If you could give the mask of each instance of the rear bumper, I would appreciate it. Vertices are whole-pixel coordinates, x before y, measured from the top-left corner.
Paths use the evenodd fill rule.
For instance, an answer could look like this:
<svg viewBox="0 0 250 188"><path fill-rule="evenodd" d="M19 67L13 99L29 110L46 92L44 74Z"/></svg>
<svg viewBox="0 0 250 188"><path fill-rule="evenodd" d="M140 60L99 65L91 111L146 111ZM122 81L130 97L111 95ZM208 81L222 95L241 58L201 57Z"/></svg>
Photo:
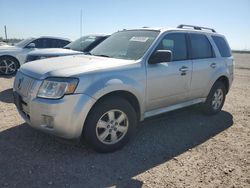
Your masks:
<svg viewBox="0 0 250 188"><path fill-rule="evenodd" d="M27 123L33 127L47 133L55 135L61 137L71 139L79 138L81 135L84 123L88 113L95 102L93 98L83 94L76 94L72 95L65 95L62 99L56 100L36 98L26 103L26 106L23 106L24 108L18 110L20 114Z"/></svg>

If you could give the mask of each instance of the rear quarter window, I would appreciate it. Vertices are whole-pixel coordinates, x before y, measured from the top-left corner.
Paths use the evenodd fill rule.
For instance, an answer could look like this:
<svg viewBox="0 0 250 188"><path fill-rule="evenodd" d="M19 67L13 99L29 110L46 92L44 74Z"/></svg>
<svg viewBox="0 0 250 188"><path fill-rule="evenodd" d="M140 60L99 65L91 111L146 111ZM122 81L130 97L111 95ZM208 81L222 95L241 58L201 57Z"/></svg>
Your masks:
<svg viewBox="0 0 250 188"><path fill-rule="evenodd" d="M230 48L224 38L219 36L212 36L212 38L214 41L222 57L229 57L231 56L231 52Z"/></svg>
<svg viewBox="0 0 250 188"><path fill-rule="evenodd" d="M208 39L205 35L201 34L189 34L190 38L191 47L191 51L192 59L198 59L209 58L213 58L214 56L213 50L211 45Z"/></svg>

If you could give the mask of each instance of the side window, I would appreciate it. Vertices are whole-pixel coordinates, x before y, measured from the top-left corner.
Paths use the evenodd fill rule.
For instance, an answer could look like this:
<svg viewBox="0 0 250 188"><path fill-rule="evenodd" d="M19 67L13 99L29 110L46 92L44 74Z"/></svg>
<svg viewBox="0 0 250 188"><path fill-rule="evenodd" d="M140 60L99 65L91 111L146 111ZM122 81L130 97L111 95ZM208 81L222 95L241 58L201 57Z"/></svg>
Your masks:
<svg viewBox="0 0 250 188"><path fill-rule="evenodd" d="M43 48L52 48L53 47L52 44L52 39L47 38L43 38L45 39L42 39L43 43Z"/></svg>
<svg viewBox="0 0 250 188"><path fill-rule="evenodd" d="M57 39L50 39L50 48L59 48L59 43Z"/></svg>
<svg viewBox="0 0 250 188"><path fill-rule="evenodd" d="M223 37L217 36L212 36L212 38L214 41L222 57L230 57L231 55L231 51L228 45Z"/></svg>
<svg viewBox="0 0 250 188"><path fill-rule="evenodd" d="M40 38L38 39L37 39L31 42L31 43L35 43L35 47L38 48L51 48L51 43L49 39L45 38Z"/></svg>
<svg viewBox="0 0 250 188"><path fill-rule="evenodd" d="M36 48L42 48L43 44L41 39L37 39L33 41L30 43L34 43Z"/></svg>
<svg viewBox="0 0 250 188"><path fill-rule="evenodd" d="M212 47L209 41L205 35L201 34L189 34L190 37L191 49L192 58L195 59L210 58L214 57Z"/></svg>
<svg viewBox="0 0 250 188"><path fill-rule="evenodd" d="M50 39L51 41L51 48L62 48L68 44L69 44L69 42L64 40L56 39Z"/></svg>
<svg viewBox="0 0 250 188"><path fill-rule="evenodd" d="M160 43L157 48L157 50L168 50L172 51L173 57L173 61L176 61L183 60L187 59L187 52L186 37L184 33L170 33L169 35L168 33Z"/></svg>
<svg viewBox="0 0 250 188"><path fill-rule="evenodd" d="M58 44L59 46L57 47L62 48L70 43L70 41L64 40L58 40Z"/></svg>
<svg viewBox="0 0 250 188"><path fill-rule="evenodd" d="M68 41L58 39L42 38L38 38L40 39L36 39L30 43L35 43L37 49L38 48L61 48L65 46L70 42Z"/></svg>

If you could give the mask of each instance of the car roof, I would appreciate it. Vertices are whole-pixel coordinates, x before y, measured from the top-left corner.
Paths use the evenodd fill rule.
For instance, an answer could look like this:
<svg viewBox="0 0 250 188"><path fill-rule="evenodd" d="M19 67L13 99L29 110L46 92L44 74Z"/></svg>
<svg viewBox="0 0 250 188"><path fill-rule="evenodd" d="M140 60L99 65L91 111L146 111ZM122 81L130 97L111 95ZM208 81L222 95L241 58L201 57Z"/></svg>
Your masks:
<svg viewBox="0 0 250 188"><path fill-rule="evenodd" d="M202 27L200 28L205 28L203 29L199 29L201 30L196 29L184 28L172 28L156 27L142 27L144 28L130 29L125 29L121 31L123 31L128 30L126 31L133 30L143 30L154 31L158 31L162 33L164 32L171 31L181 31L188 32L199 33L203 33L215 35L224 36L218 33L214 31L216 30L210 28ZM200 26L193 26L195 27L199 27Z"/></svg>
<svg viewBox="0 0 250 188"><path fill-rule="evenodd" d="M99 33L97 34L88 34L85 36L90 36L88 35L93 36L110 36L110 34L105 34Z"/></svg>
<svg viewBox="0 0 250 188"><path fill-rule="evenodd" d="M37 38L43 38L56 39L63 40L72 41L70 39L61 37L45 36L41 36Z"/></svg>

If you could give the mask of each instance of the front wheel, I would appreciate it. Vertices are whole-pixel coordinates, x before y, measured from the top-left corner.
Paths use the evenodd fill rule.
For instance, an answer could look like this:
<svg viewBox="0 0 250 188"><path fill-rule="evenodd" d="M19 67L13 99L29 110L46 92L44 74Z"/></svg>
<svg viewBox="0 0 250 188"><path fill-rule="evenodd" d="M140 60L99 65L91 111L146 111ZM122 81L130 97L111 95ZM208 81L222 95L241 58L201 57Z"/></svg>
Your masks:
<svg viewBox="0 0 250 188"><path fill-rule="evenodd" d="M133 134L135 130L137 119L136 113L132 105L126 100L122 98L118 97L110 97L103 100L95 105L88 116L86 122L83 134L85 139L96 151L101 152L111 152L121 148L127 143Z"/></svg>
<svg viewBox="0 0 250 188"><path fill-rule="evenodd" d="M14 75L17 71L18 67L19 69L19 64L17 60L11 57L1 57L0 60L0 73L6 75Z"/></svg>
<svg viewBox="0 0 250 188"><path fill-rule="evenodd" d="M206 101L203 105L203 111L207 114L215 114L220 112L224 104L224 103L226 96L226 90L224 84L222 82L218 81L213 86L206 100Z"/></svg>

